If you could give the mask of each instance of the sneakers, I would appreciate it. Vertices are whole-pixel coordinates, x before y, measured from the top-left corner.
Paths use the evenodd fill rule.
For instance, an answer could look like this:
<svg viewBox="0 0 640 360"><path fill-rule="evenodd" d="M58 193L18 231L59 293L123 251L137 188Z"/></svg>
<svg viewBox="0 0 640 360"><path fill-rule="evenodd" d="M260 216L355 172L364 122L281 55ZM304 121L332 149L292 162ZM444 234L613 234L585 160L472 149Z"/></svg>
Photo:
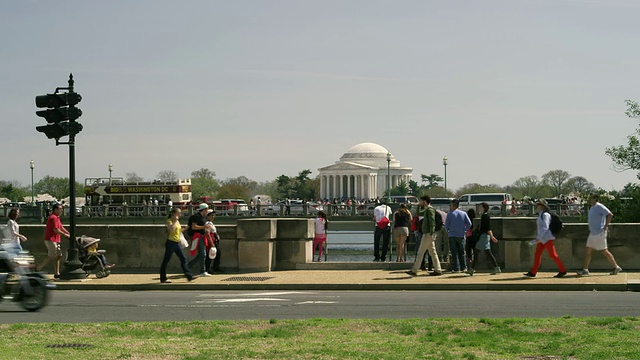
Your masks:
<svg viewBox="0 0 640 360"><path fill-rule="evenodd" d="M577 272L578 277L579 276L589 276L590 274L590 272L586 269L584 269Z"/></svg>
<svg viewBox="0 0 640 360"><path fill-rule="evenodd" d="M621 271L622 273L622 268L620 266L616 266L616 268L614 268L614 270L609 274L612 275L616 275L620 273Z"/></svg>
<svg viewBox="0 0 640 360"><path fill-rule="evenodd" d="M567 273L566 270L565 272L560 272L553 277L555 278L560 278L564 277Z"/></svg>
<svg viewBox="0 0 640 360"><path fill-rule="evenodd" d="M501 271L500 267L495 267L493 270L493 272L491 272L491 275L493 275L501 273Z"/></svg>
<svg viewBox="0 0 640 360"><path fill-rule="evenodd" d="M467 270L467 274L471 276L473 276L475 272L476 271L472 268L470 268Z"/></svg>
<svg viewBox="0 0 640 360"><path fill-rule="evenodd" d="M417 276L417 273L412 271L413 270L409 270L405 272L407 274L413 276Z"/></svg>
<svg viewBox="0 0 640 360"><path fill-rule="evenodd" d="M434 271L429 274L431 276L439 276L443 275L442 271Z"/></svg>
<svg viewBox="0 0 640 360"><path fill-rule="evenodd" d="M209 277L212 275L207 272L204 272L199 275L202 277Z"/></svg>
<svg viewBox="0 0 640 360"><path fill-rule="evenodd" d="M536 274L530 273L532 272L528 272L522 275L526 277L532 278L536 277Z"/></svg>

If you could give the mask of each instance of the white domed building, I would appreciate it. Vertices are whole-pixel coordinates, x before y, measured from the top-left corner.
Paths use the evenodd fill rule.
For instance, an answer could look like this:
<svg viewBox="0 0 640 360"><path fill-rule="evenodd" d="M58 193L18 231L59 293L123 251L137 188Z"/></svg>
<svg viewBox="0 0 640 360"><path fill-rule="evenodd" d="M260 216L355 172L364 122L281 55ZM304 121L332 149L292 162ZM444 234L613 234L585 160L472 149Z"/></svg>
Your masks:
<svg viewBox="0 0 640 360"><path fill-rule="evenodd" d="M318 169L320 180L320 198L344 198L369 199L379 197L383 197L387 187L387 175L389 166L391 189L403 181L408 184L412 177L413 168L400 166L400 162L385 148L375 143L361 143L349 148L335 164Z"/></svg>

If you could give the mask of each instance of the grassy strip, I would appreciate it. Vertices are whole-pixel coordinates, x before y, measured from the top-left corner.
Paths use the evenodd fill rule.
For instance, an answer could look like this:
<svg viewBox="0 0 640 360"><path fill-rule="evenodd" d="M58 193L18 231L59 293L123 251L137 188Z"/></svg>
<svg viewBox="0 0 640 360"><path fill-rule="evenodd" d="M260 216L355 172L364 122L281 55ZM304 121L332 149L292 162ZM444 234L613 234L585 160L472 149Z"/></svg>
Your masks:
<svg viewBox="0 0 640 360"><path fill-rule="evenodd" d="M0 325L0 359L268 359L504 359L640 359L637 335L640 330L640 318L576 318L566 317L545 319L440 319L374 320L328 319L249 321L219 321L79 324L22 324ZM93 344L88 348L46 348L56 344Z"/></svg>

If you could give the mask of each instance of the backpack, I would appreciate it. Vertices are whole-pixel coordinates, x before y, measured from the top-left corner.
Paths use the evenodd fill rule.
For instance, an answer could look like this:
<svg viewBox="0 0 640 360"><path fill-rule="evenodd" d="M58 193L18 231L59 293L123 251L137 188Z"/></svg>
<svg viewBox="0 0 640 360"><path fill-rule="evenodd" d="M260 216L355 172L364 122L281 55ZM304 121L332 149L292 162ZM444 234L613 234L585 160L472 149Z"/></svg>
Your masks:
<svg viewBox="0 0 640 360"><path fill-rule="evenodd" d="M443 222L441 214L436 210L435 213L435 231L439 231L443 226Z"/></svg>
<svg viewBox="0 0 640 360"><path fill-rule="evenodd" d="M563 223L559 216L558 215L554 213L550 213L551 219L549 227L550 230L553 235L557 235L560 234L563 228Z"/></svg>

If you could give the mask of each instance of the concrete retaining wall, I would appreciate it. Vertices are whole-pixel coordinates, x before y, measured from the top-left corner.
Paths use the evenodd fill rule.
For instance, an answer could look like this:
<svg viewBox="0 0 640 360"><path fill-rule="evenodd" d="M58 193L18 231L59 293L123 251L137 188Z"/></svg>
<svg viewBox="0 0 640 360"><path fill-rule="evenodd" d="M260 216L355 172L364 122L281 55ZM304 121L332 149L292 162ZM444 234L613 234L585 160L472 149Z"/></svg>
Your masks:
<svg viewBox="0 0 640 360"><path fill-rule="evenodd" d="M292 219L248 219L238 220L237 225L217 225L222 240L220 246L221 266L230 271L248 272L295 269L312 262L313 220L304 218ZM159 267L163 256L166 233L163 225L77 225L76 236L85 235L102 239L100 247L106 250L109 261L117 264L118 271L148 271ZM527 271L532 264L535 247L528 245L529 241L535 238L535 218L494 218L491 225L500 242L494 246L494 252L505 271ZM609 248L620 265L626 270L640 270L640 224L612 224L609 233ZM566 224L556 243L558 253L567 268L573 270L581 268L588 229L587 224ZM45 257L46 251L43 242L44 225L21 225L21 232L29 238L23 246L38 258ZM594 270L605 270L611 267L601 254L595 252L590 268ZM541 270L555 271L555 264L544 254ZM169 272L180 272L178 261L175 257L169 264ZM68 241L63 240L63 250L67 249ZM480 269L486 265L482 258ZM184 253L189 258L188 250Z"/></svg>

